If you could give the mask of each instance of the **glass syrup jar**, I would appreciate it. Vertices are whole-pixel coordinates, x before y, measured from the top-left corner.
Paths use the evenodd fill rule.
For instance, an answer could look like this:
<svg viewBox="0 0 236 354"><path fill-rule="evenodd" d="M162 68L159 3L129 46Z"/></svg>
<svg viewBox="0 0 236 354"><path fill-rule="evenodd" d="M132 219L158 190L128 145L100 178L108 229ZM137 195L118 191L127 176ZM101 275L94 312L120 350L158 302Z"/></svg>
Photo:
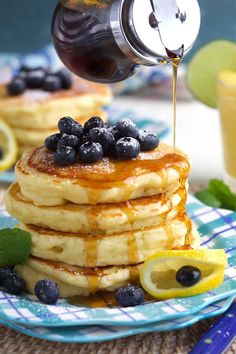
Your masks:
<svg viewBox="0 0 236 354"><path fill-rule="evenodd" d="M169 62L171 55L186 55L191 48L198 34L200 26L200 10L197 0L61 0L55 10L52 22L52 34L56 50L61 60L70 71L83 78L92 81L104 83L111 83L125 80L135 72L137 67L141 65L152 66Z"/></svg>

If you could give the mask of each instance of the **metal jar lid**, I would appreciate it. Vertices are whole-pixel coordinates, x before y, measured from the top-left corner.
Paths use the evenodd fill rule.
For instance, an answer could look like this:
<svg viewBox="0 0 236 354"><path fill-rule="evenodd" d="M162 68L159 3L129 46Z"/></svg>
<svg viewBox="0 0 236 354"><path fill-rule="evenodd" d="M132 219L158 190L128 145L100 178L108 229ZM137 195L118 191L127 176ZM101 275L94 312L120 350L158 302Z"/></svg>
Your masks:
<svg viewBox="0 0 236 354"><path fill-rule="evenodd" d="M169 61L166 48L170 51L174 51L182 47L184 48L184 55L191 49L197 37L200 27L200 9L197 0L114 0L111 9L111 26L116 43L127 57L131 60L139 64L150 65L155 65L161 62Z"/></svg>

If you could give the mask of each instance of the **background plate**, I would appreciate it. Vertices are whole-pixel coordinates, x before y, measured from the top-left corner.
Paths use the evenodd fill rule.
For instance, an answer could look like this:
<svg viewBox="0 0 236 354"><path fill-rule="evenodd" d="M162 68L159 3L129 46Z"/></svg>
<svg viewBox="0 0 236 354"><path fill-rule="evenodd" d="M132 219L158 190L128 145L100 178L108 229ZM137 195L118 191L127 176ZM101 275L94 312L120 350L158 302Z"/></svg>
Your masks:
<svg viewBox="0 0 236 354"><path fill-rule="evenodd" d="M196 296L149 303L140 306L127 308L109 308L97 309L82 307L76 307L68 303L64 300L60 300L56 306L48 306L41 304L32 296L19 297L8 294L4 291L0 291L0 319L7 321L20 323L25 325L50 326L61 326L92 325L96 324L118 326L122 325L135 326L145 325L160 321L171 320L191 315L205 308L215 302L227 297L236 296L236 247L235 243L236 235L236 213L226 210L215 209L207 207L199 202L194 198L190 197L188 203L188 212L197 225L202 237L202 245L212 248L225 248L228 256L229 266L225 272L225 279L222 285L212 291ZM0 209L0 223L1 227L12 226L17 222L7 215L6 211Z"/></svg>

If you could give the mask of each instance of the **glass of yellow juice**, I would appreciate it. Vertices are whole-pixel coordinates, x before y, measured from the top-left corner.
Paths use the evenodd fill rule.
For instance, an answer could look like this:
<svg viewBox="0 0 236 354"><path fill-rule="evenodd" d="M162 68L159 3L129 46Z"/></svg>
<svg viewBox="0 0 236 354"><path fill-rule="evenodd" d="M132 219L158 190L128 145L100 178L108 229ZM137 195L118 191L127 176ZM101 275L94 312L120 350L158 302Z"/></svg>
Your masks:
<svg viewBox="0 0 236 354"><path fill-rule="evenodd" d="M233 191L236 192L236 72L228 71L224 71L220 73L218 81L218 105L220 113L220 117L222 137L224 158L225 169L224 178L226 183L228 183Z"/></svg>

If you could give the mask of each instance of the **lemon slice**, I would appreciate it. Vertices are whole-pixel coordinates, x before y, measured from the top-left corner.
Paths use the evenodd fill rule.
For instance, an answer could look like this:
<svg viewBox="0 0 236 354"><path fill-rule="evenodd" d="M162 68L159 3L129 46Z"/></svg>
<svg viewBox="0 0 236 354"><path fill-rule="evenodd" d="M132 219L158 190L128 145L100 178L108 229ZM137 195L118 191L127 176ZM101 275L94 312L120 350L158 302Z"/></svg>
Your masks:
<svg viewBox="0 0 236 354"><path fill-rule="evenodd" d="M151 295L156 298L161 300L179 297L186 297L201 294L219 286L223 282L224 276L224 269L227 265L227 259L224 250L214 250L205 249L201 250L190 250L186 251L174 250L161 251L150 257L145 261L140 273L141 286ZM182 266L192 266L198 268L201 273L201 278L195 285L187 287L180 284L176 281L176 273Z"/></svg>
<svg viewBox="0 0 236 354"><path fill-rule="evenodd" d="M209 43L201 48L193 57L189 63L187 67L187 72L186 74L188 87L197 99L211 107L217 107L217 82L218 76L222 70L227 70L236 71L236 44L233 42L222 40L218 40Z"/></svg>
<svg viewBox="0 0 236 354"><path fill-rule="evenodd" d="M11 129L4 121L0 120L0 171L4 171L8 169L13 166L13 165L16 161L18 153L18 149L16 139L12 130Z"/></svg>

